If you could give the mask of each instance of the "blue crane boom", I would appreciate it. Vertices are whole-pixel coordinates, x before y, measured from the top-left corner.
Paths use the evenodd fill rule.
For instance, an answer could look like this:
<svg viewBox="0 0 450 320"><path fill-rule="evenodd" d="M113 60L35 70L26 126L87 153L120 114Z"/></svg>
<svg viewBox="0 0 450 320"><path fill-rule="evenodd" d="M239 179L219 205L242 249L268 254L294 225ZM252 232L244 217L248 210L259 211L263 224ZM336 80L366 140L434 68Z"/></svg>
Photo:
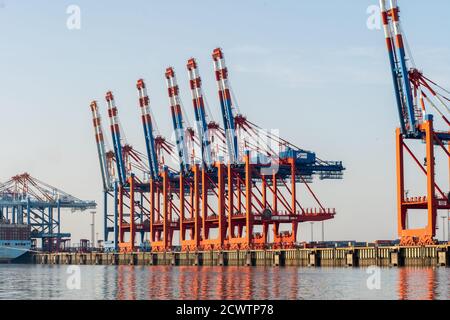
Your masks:
<svg viewBox="0 0 450 320"><path fill-rule="evenodd" d="M199 74L197 65L196 60L193 58L188 60L187 67L189 76L191 92L192 96L196 122L198 134L201 141L201 149L203 167L204 166L208 168L212 167L212 162L211 143L209 135L208 122L206 116L204 98L202 87L201 78Z"/></svg>
<svg viewBox="0 0 450 320"><path fill-rule="evenodd" d="M103 190L107 191L112 189L112 179L108 167L108 158L105 145L103 130L101 123L101 118L98 110L98 106L96 101L92 101L90 105L92 113L94 130L95 134L98 155L102 178L103 186Z"/></svg>
<svg viewBox="0 0 450 320"><path fill-rule="evenodd" d="M106 92L106 99L108 107L108 112L110 123L110 127L113 141L114 151L116 158L116 162L118 174L119 182L123 186L126 182L127 178L126 171L123 154L121 139L120 127L118 119L118 111L115 102L114 97L111 91Z"/></svg>
<svg viewBox="0 0 450 320"><path fill-rule="evenodd" d="M188 173L189 169L189 165L188 154L185 136L185 132L182 112L181 107L181 102L179 96L179 88L177 82L175 73L173 68L169 66L166 70L165 76L168 90L169 102L171 110L173 127L175 132L178 155L180 163L180 170L182 174Z"/></svg>
<svg viewBox="0 0 450 320"><path fill-rule="evenodd" d="M393 80L396 99L400 121L400 125L402 133L407 136L417 136L419 133L417 126L418 121L416 117L408 69L403 36L402 34L398 8L396 0L390 0L390 9L387 8L387 0L380 0L380 4L389 58Z"/></svg>
<svg viewBox="0 0 450 320"><path fill-rule="evenodd" d="M219 94L220 104L226 138L229 161L232 164L237 164L239 160L238 144L236 130L235 120L233 110L231 95L228 79L228 71L225 62L224 56L221 48L216 48L213 52L214 67Z"/></svg>
<svg viewBox="0 0 450 320"><path fill-rule="evenodd" d="M153 133L153 128L152 119L150 111L149 98L147 93L147 89L145 83L143 79L139 79L137 82L137 86L139 97L139 103L141 111L142 117L142 121L146 146L147 155L149 162L150 173L151 177L155 180L159 179L159 169L158 158L155 145L155 141Z"/></svg>

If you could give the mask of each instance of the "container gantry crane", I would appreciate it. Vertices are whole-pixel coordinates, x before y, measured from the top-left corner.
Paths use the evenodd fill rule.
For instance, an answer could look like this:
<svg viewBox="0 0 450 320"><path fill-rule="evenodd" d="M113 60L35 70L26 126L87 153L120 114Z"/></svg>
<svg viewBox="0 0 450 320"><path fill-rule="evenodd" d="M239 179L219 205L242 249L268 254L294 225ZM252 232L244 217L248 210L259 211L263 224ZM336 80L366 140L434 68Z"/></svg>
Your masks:
<svg viewBox="0 0 450 320"><path fill-rule="evenodd" d="M139 103L142 113L142 120L144 124L144 132L146 140L146 145L155 147L147 148L148 158L152 159L152 166L155 168L149 182L137 184L137 188L141 195L147 193L150 197L140 196L149 207L149 229L151 245L154 251L158 251L170 246L169 242L178 226L179 216L178 212L174 214L172 209L175 207L172 203L174 196L180 190L177 187L179 172L168 167L164 162L163 152L172 157L173 157L174 146L168 143L165 138L159 135L154 138L152 118L150 114L150 100L148 96L144 80L140 79L137 83L137 87L139 95ZM178 106L176 110L172 107L172 112L174 129L178 129L179 122L183 131L182 117L175 119L177 110L181 113L181 107L178 98L174 101L169 94L169 102L175 102ZM134 242L127 248L131 251L134 247ZM130 192L134 193L136 190L130 187ZM185 157L179 157L181 164ZM180 142L178 135L176 140Z"/></svg>
<svg viewBox="0 0 450 320"><path fill-rule="evenodd" d="M105 98L107 103L111 134L114 147L114 157L117 170L117 178L114 184L112 195L114 202L114 209L113 230L115 234L114 241L115 249L119 248L124 251L130 251L130 243L135 243L135 235L138 231L141 235L141 242L143 242L145 233L149 231L149 223L148 219L149 215L148 209L143 206L145 196L143 192L138 192L141 198L137 199L136 191L141 191L136 186L149 179L153 172L151 165L151 161L142 153L138 151L125 141L121 127L115 99L111 91L107 91ZM105 240L109 231L106 219L105 220ZM129 235L129 240L124 240L127 234ZM107 207L106 200L105 202L105 208Z"/></svg>
<svg viewBox="0 0 450 320"><path fill-rule="evenodd" d="M104 224L103 222L105 242L108 242L109 234L110 232L114 232L115 228L113 226L116 224L114 220L115 215L108 212L108 201L109 197L113 197L115 173L115 156L114 151L107 147L107 141L104 133L97 101L92 101L90 105L92 116L98 156L103 186L103 212Z"/></svg>
<svg viewBox="0 0 450 320"><path fill-rule="evenodd" d="M132 247L130 244L135 242L135 233L141 233L141 243L145 242L144 236L149 233L151 228L149 208L144 205L149 202L148 195L150 182L154 183L155 189L160 191L158 181L161 176L160 172L167 169L171 176L175 174L174 170L165 165L165 157L174 157L174 146L160 135L154 135L154 129L145 82L141 78L137 83L139 101L146 145L147 156L138 151L126 142L122 133L116 104L111 92L106 93L106 100L108 107L108 113L110 121L111 133L114 143L114 150L106 151L107 169L104 168L104 152L107 142L103 133L97 102L92 102L91 107L96 141L101 170L107 174L103 182L104 188L104 221L105 249L112 250L130 251ZM108 241L110 232L114 233L114 241ZM109 202L113 202L113 211L109 212ZM118 163L117 159L123 159Z"/></svg>
<svg viewBox="0 0 450 320"><path fill-rule="evenodd" d="M232 248L253 247L264 247L268 241L270 226L273 231L272 246L289 246L296 242L298 222L332 219L335 209L325 209L307 183L314 174L320 174L322 178L340 178L344 168L340 162L326 162L316 158L315 154L295 147L286 141L248 121L246 117L239 112L229 80L229 73L226 66L224 54L221 48L216 48L212 54L223 120L227 138L228 150L233 150L233 156L229 155L228 186L229 193L228 198L228 239ZM303 208L297 199L297 183L305 185L307 190L319 206L319 209L309 209ZM291 225L291 231L281 231L281 224ZM256 232L253 236L253 230L256 225L262 232ZM267 200L272 195L272 204ZM252 153L255 157L251 158Z"/></svg>
<svg viewBox="0 0 450 320"><path fill-rule="evenodd" d="M437 166L436 159L436 149L443 151L443 157L450 160L449 145L450 136L448 127L450 123L444 113L449 112L448 104L450 100L448 96L449 92L428 78L411 64L411 55L407 56L406 40L402 31L398 6L396 0L380 0L381 13L392 76L400 126L396 131L397 189L398 233L401 245L426 245L435 243L437 211L450 209L449 194L444 192L436 183ZM426 177L426 196L407 197L405 190L405 151L410 156L417 167ZM425 227L412 229L407 225L408 214L416 210L427 210L427 222ZM424 142L426 156L424 165L419 161L418 157L408 145L407 141L416 141ZM444 131L435 131L433 111L439 115L447 127Z"/></svg>
<svg viewBox="0 0 450 320"><path fill-rule="evenodd" d="M322 221L334 218L335 210L324 207L310 186L313 176L318 176L322 179L341 179L344 168L341 162L323 161L316 157L315 153L301 149L274 134L266 132L239 113L230 84L222 50L218 48L213 51L213 60L223 121L223 128L206 117L205 102L196 60L189 59L187 66L197 128L198 139L201 149L201 161L196 161L195 154L190 155L186 142L194 143L194 130L185 129L178 86L173 68L168 68L165 73L178 154L179 170L172 169L163 163L161 152L172 154L175 146L153 136L149 99L142 78L137 84L142 119L149 163L149 181L138 179L133 172L126 171L122 181L116 176L115 209L116 223L115 230L120 229L116 247L121 251L132 251L137 249L134 233L139 232L133 217L138 207L149 222L141 227L142 232L149 232L151 250L156 252L173 250L178 244L183 251L293 247L297 244L298 224L307 221ZM114 99L107 99L111 121L112 134L115 145L115 159L120 159L120 129ZM317 204L318 208L307 208L299 201L297 191L301 185ZM217 150L225 151L225 160L211 150L214 141L217 145ZM125 221L124 209L129 210L129 218ZM125 239L124 232L130 233L129 239ZM157 153L151 148L153 142ZM177 244L175 234L179 235ZM140 194L140 201L135 200Z"/></svg>
<svg viewBox="0 0 450 320"><path fill-rule="evenodd" d="M80 211L97 208L95 201L84 201L33 177L29 173L24 173L15 176L4 183L0 184L0 219L4 218L11 221L12 223L27 224L31 226L31 238L34 240L40 239L44 251L51 252L58 251L65 238L71 237L71 233L63 233L61 230L61 214L63 210Z"/></svg>

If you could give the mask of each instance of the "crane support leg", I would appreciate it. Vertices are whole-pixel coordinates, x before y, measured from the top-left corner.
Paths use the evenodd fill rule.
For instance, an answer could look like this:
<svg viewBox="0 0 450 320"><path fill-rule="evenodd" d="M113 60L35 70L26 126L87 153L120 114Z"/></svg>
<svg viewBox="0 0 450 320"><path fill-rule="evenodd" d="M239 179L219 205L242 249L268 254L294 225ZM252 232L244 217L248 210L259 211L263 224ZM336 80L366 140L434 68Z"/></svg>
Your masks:
<svg viewBox="0 0 450 320"><path fill-rule="evenodd" d="M435 153L435 147L438 142L433 127L433 121L430 116L424 123L420 125L419 129L423 134L426 151L426 163L424 168L411 151L406 145L400 129L396 130L396 144L397 170L398 232L401 245L427 245L435 243L437 210L450 208L448 198L436 184L435 179L436 170ZM426 196L418 197L407 197L405 193L405 175L404 150L407 150L410 155L426 176ZM422 228L410 229L407 222L409 213L415 209L426 210L427 214L427 222L426 226ZM437 190L440 196L437 196Z"/></svg>

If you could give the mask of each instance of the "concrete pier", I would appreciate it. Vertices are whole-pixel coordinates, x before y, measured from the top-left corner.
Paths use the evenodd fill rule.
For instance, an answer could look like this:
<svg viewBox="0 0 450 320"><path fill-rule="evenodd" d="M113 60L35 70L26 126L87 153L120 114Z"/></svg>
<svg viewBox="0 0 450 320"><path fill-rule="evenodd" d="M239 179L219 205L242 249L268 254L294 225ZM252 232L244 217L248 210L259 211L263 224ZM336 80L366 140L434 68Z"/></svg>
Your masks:
<svg viewBox="0 0 450 320"><path fill-rule="evenodd" d="M409 247L358 247L336 248L290 249L266 250L249 250L183 252L146 252L124 253L35 253L31 257L29 262L39 264L67 264L90 265L155 265L178 266L303 266L315 267L324 266L354 267L375 265L396 267L407 266L449 266L449 245L437 245L435 246Z"/></svg>

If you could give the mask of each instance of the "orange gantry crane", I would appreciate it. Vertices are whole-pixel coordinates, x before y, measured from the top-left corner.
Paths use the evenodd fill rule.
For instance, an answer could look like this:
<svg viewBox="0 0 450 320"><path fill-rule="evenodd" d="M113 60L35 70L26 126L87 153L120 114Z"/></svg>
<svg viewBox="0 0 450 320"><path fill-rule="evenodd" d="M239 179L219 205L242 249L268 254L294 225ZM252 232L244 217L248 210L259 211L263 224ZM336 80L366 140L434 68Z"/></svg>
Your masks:
<svg viewBox="0 0 450 320"><path fill-rule="evenodd" d="M449 130L450 123L444 114L449 112L450 92L446 90L427 77L413 65L410 53L407 54L406 43L400 21L399 8L396 0L380 0L382 18L386 40L387 47L400 123L400 127L396 131L397 182L398 214L398 231L401 245L425 245L435 243L436 222L438 210L450 210L449 193L444 191L437 183L436 178L441 177L442 169L448 170L450 157L449 146L450 135ZM406 155L412 158L415 168L426 176L426 195L411 197L407 195L405 184L406 167L405 162ZM408 214L418 210L425 210L427 214L427 224L421 228L410 228L408 224ZM423 165L414 150L407 142L422 142L425 147L425 157ZM435 130L435 121L433 113L438 115L446 129L439 131ZM447 160L444 166L439 166L436 160L438 150L442 153L443 158Z"/></svg>

